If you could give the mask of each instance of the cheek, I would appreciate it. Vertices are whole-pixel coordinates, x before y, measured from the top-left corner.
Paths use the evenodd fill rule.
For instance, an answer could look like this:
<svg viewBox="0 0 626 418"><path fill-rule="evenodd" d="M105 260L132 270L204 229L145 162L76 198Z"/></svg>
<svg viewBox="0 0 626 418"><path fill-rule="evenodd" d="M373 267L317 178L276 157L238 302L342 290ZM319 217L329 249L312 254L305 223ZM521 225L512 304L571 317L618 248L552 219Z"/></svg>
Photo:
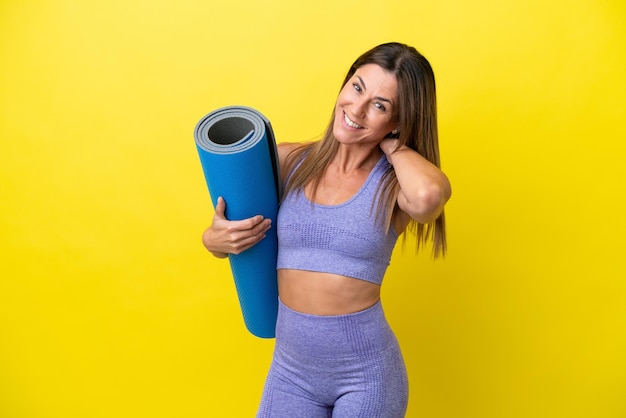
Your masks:
<svg viewBox="0 0 626 418"><path fill-rule="evenodd" d="M349 101L349 95L350 93L344 88L339 94L337 98L337 103L340 104L344 104Z"/></svg>
<svg viewBox="0 0 626 418"><path fill-rule="evenodd" d="M380 116L380 121L378 125L380 131L389 132L393 130L396 125L395 120L389 117L384 116Z"/></svg>
<svg viewBox="0 0 626 418"><path fill-rule="evenodd" d="M339 120L342 115L343 115L343 111L342 106L340 101L338 100L335 105L334 116L335 114L335 121Z"/></svg>

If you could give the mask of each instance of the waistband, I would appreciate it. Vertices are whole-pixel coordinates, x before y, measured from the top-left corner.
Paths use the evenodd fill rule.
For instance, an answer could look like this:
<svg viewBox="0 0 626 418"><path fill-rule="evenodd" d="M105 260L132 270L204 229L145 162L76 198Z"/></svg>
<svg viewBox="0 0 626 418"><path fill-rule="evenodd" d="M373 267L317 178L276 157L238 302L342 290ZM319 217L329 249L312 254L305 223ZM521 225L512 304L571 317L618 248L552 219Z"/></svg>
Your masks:
<svg viewBox="0 0 626 418"><path fill-rule="evenodd" d="M279 300L278 316L276 330L276 348L285 349L299 355L318 358L338 358L360 356L383 351L392 346L397 345L396 338L388 324L384 314L380 300L372 306L362 311L343 315L321 316L298 312L286 306Z"/></svg>

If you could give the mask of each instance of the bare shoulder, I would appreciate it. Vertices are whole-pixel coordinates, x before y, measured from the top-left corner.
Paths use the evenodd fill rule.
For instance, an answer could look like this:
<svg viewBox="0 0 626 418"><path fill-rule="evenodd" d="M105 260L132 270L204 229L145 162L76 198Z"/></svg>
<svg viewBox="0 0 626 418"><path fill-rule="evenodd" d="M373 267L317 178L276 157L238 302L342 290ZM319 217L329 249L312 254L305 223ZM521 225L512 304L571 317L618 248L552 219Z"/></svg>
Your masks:
<svg viewBox="0 0 626 418"><path fill-rule="evenodd" d="M287 160L288 156L295 150L303 145L302 143L292 142L283 142L277 144L277 152L281 170L286 170Z"/></svg>
<svg viewBox="0 0 626 418"><path fill-rule="evenodd" d="M290 153L295 150L299 147L303 145L302 143L294 142L283 142L277 144L277 150L279 157L279 158L282 162L289 154Z"/></svg>

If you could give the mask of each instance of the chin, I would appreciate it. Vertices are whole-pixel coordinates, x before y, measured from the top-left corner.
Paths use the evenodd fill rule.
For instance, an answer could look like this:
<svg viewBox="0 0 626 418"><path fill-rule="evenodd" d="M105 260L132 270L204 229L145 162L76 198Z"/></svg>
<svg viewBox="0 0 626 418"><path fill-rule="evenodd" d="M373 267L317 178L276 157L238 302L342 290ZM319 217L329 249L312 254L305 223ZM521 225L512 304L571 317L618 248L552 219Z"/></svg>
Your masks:
<svg viewBox="0 0 626 418"><path fill-rule="evenodd" d="M348 133L343 130L341 126L337 127L338 126L334 126L333 129L333 135L336 140L341 143L348 143L353 142L353 140Z"/></svg>
<svg viewBox="0 0 626 418"><path fill-rule="evenodd" d="M332 132L334 137L338 140L341 138L345 138L345 133L341 124L341 120L337 120L337 118L335 118Z"/></svg>

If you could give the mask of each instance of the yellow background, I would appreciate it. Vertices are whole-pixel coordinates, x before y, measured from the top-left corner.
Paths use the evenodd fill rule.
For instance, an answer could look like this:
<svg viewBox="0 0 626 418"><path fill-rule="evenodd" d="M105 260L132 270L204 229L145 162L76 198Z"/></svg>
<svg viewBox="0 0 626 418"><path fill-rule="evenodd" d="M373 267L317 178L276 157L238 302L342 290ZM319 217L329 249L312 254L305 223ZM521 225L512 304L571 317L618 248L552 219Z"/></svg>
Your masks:
<svg viewBox="0 0 626 418"><path fill-rule="evenodd" d="M386 312L402 346L410 377L409 417L450 418L626 417L626 263L624 259L626 152L626 4L621 0L402 1L324 0L310 1L69 1L2 0L0 4L0 412L2 418L199 417L253 417L274 343L253 337L244 329L227 261L214 259L202 248L199 237L213 215L192 136L196 121L216 107L239 104L257 108L271 120L279 142L310 140L323 132L346 68L360 53L379 43L396 40L414 45L431 60L438 82L442 163L453 184L453 198L448 205L449 257L439 262L397 247L383 290Z"/></svg>

